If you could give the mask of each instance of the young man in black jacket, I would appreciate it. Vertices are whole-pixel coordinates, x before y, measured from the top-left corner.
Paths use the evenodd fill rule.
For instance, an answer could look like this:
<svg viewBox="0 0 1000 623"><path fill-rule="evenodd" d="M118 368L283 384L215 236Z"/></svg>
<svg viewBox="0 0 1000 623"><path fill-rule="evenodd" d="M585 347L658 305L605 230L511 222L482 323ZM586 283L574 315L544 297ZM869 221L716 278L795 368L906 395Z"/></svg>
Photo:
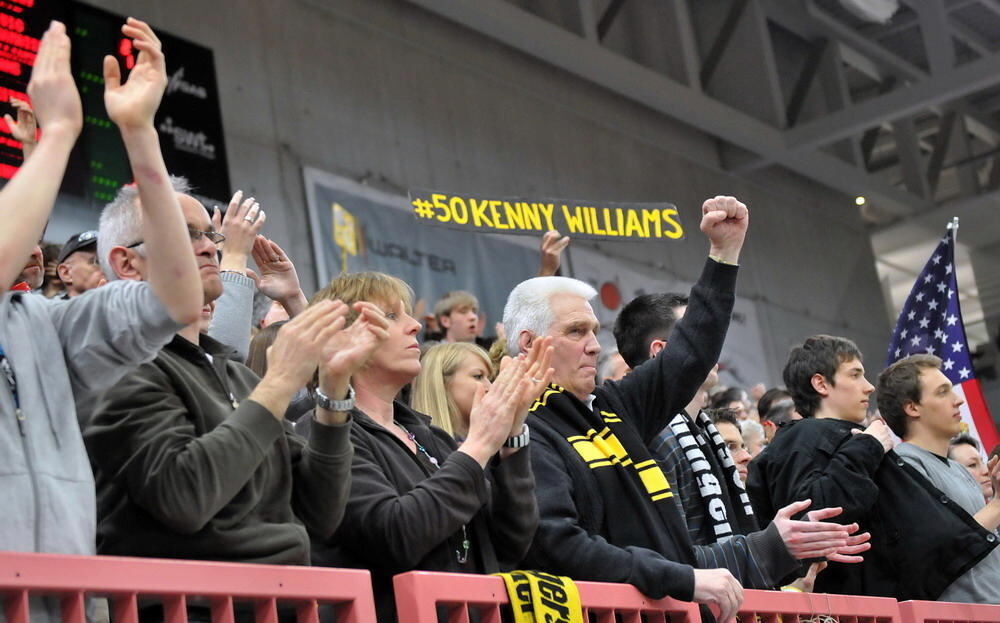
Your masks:
<svg viewBox="0 0 1000 623"><path fill-rule="evenodd" d="M782 376L803 420L790 423L750 465L748 490L759 518L768 517L788 501L809 498L818 506L842 506L844 511L837 521L857 522L872 535L872 547L861 565L832 564L816 579L816 592L892 597L902 600L936 600L948 585L996 548L997 537L980 526L892 450L893 442L885 424L879 420L862 429L873 387L865 378L861 354L854 342L843 338L817 334L792 350Z"/></svg>

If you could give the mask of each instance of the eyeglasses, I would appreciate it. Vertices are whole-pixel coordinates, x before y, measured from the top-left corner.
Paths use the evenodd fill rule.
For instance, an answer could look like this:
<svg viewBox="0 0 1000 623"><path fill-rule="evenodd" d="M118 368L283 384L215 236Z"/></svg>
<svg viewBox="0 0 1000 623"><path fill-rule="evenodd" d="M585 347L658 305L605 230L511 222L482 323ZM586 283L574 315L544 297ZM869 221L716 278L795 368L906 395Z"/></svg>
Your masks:
<svg viewBox="0 0 1000 623"><path fill-rule="evenodd" d="M226 238L223 234L213 231L204 231L189 226L187 227L192 244L199 242L202 238L206 238L214 244L218 245L224 242ZM145 243L141 240L125 246L125 248L135 248Z"/></svg>

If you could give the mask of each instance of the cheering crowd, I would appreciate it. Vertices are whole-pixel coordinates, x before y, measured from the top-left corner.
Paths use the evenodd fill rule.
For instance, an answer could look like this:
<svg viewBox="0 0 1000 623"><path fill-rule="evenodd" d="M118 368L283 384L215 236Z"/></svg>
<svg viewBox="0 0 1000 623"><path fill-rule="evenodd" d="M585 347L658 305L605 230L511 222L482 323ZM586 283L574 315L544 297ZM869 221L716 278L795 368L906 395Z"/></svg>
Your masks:
<svg viewBox="0 0 1000 623"><path fill-rule="evenodd" d="M791 351L783 375L785 387L755 392L756 406L741 388L716 388L718 362L729 324L749 212L736 198L718 196L704 202L700 227L710 244L703 272L688 294L645 294L626 304L613 326L618 352L602 360L590 285L555 273L568 239L551 232L543 239L541 275L521 282L509 293L496 340L483 340L475 295L452 292L433 308L434 335L418 321L409 284L383 273L341 274L307 300L285 251L260 233L267 216L256 200L236 194L225 213L209 212L164 165L152 120L168 81L160 42L148 25L131 17L121 29L140 54L125 81L113 56L104 58L105 105L124 142L134 178L102 212L98 231L78 233L61 248L47 276L40 243L84 115L70 71L70 39L58 21L43 36L25 103L6 122L24 145L25 163L0 194L4 225L0 233L0 479L6 499L0 550L112 555L363 568L371 570L380 621L393 620L392 576L414 569L474 573L535 569L578 580L630 583L647 595L698 602L723 622L734 619L746 587L999 604L1000 456L983 461L976 439L960 436L959 399L934 355L908 356L877 375L877 419L861 352L847 337L809 336ZM38 599L30 604L35 621L58 617L58 602ZM48 298L41 293L44 279L62 283L63 292ZM146 606L140 618L162 621L163 612Z"/></svg>

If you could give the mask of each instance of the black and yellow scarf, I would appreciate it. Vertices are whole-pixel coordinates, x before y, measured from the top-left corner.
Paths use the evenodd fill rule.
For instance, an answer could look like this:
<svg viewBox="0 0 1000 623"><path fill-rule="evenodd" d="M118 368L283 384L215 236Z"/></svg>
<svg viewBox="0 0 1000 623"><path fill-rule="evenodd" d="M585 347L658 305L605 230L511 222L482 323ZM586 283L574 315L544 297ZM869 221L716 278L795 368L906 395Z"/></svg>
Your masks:
<svg viewBox="0 0 1000 623"><path fill-rule="evenodd" d="M531 408L530 426L549 428L568 442L569 448L559 449L570 468L585 466L597 481L597 493L603 500L604 516L599 530L609 542L620 547L637 546L652 549L672 561L692 565L696 562L694 553L675 493L633 426L613 412L593 410L559 385L551 384Z"/></svg>
<svg viewBox="0 0 1000 623"><path fill-rule="evenodd" d="M563 576L557 576L537 571L515 571L511 572L495 574L503 578L514 616L514 623L583 623L581 601L577 588L571 579Z"/></svg>

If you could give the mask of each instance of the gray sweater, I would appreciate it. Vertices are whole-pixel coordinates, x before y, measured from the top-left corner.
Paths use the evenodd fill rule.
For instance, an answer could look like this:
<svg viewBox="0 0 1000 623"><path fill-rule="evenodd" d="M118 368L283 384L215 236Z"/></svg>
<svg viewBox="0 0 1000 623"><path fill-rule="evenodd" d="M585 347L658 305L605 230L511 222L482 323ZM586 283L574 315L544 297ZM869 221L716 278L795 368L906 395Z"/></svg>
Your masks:
<svg viewBox="0 0 1000 623"><path fill-rule="evenodd" d="M97 395L141 363L151 360L179 329L146 283L116 281L70 300L50 300L34 294L10 292L0 298L0 342L14 371L23 420L19 428L13 395L7 382L0 378L0 489L4 495L3 520L0 524L0 550L91 555L95 553L96 509L94 482L80 430Z"/></svg>

